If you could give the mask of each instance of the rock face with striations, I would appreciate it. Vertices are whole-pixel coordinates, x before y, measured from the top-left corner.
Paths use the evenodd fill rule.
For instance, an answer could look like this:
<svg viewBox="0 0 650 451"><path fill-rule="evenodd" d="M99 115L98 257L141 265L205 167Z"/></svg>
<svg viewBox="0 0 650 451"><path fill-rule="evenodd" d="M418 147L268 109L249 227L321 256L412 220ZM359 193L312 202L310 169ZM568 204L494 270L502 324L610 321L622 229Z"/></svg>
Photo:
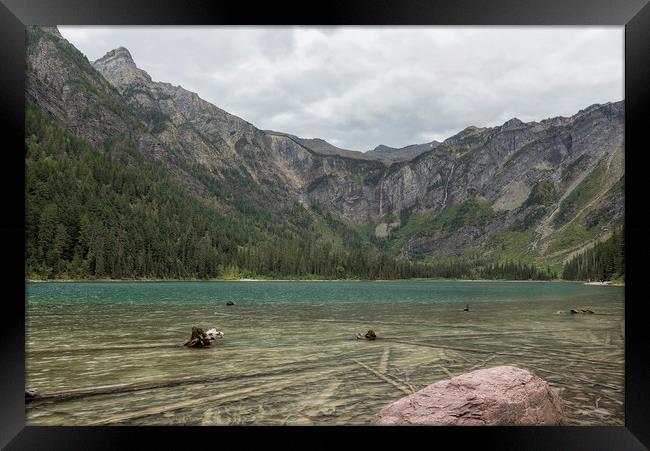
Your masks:
<svg viewBox="0 0 650 451"><path fill-rule="evenodd" d="M442 426L457 425L463 426L478 425L564 425L567 420L563 410L561 398L550 388L547 382L528 371L512 366L502 366L475 371L433 384L409 396L402 398L383 408L374 419L373 425L438 425Z"/></svg>
<svg viewBox="0 0 650 451"><path fill-rule="evenodd" d="M27 98L74 134L100 150L119 145L136 147L143 155L163 162L184 189L203 200L208 207L227 212L236 209L227 195L214 195L214 186L248 186L237 191L238 199L252 192L250 203L280 217L297 204L311 213L338 218L353 226L345 234L351 235L358 226L373 230L382 223L402 223L397 233L378 233L380 244L402 258L413 260L421 257L458 255L485 245L489 252L506 248L514 235L520 254L527 257L565 256L597 238L623 220L624 150L624 105L622 101L588 107L571 116L526 123L514 117L497 127L468 127L441 143L435 142L396 149L381 146L366 154L337 148L322 140L301 138L285 133L260 130L248 122L221 109L180 86L155 81L135 63L129 51L121 46L92 63L60 35L55 27L29 27L27 51Z"/></svg>

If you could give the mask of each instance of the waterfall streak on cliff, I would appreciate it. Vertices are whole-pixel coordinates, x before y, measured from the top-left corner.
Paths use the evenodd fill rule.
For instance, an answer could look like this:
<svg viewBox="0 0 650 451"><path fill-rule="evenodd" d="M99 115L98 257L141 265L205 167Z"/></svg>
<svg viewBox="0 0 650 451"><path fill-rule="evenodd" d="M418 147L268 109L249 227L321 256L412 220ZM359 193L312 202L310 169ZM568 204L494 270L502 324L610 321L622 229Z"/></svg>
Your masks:
<svg viewBox="0 0 650 451"><path fill-rule="evenodd" d="M454 165L453 163L448 177L447 178L445 186L445 192L442 207L442 209L444 209L446 205L446 202L448 194L448 190L449 182L453 174L454 169Z"/></svg>

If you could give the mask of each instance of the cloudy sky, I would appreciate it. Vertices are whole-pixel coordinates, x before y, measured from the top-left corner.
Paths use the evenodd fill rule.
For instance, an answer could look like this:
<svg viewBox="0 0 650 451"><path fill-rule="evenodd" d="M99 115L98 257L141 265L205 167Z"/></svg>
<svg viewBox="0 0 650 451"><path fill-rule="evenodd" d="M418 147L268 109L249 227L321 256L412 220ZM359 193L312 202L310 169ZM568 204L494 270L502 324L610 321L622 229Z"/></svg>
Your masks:
<svg viewBox="0 0 650 451"><path fill-rule="evenodd" d="M129 49L137 65L149 73L154 81L165 81L196 92L203 98L261 128L287 132L306 138L319 137L343 148L366 151L380 144L397 147L447 138L468 126L495 126L513 117L528 121L561 115L568 116L589 105L623 99L623 27L235 27L60 27L60 33L93 61L119 45Z"/></svg>

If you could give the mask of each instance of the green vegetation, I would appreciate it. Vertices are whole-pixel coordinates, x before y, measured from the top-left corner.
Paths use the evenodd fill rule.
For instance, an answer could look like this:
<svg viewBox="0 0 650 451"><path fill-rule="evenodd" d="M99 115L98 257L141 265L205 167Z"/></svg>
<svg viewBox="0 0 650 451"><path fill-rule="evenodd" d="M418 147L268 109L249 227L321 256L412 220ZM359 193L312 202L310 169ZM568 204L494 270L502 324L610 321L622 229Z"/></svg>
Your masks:
<svg viewBox="0 0 650 451"><path fill-rule="evenodd" d="M537 260L537 255L531 251L530 244L534 235L533 228L521 231L515 230L502 230L496 233L484 246L485 252L492 256L499 262L512 261L521 261L531 263Z"/></svg>
<svg viewBox="0 0 650 451"><path fill-rule="evenodd" d="M624 280L625 276L625 259L624 236L624 229L621 228L614 231L610 237L606 240L598 243L593 247L575 256L564 265L563 274L563 278L567 280L584 280L593 281Z"/></svg>
<svg viewBox="0 0 650 451"><path fill-rule="evenodd" d="M587 214L582 222L588 230L600 224L605 224L611 220L616 214L616 207L612 205L612 201L608 201L594 210ZM623 175L609 190L606 195L606 199L616 199L621 207L624 205L624 195L625 177Z"/></svg>
<svg viewBox="0 0 650 451"><path fill-rule="evenodd" d="M599 231L597 228L588 229L582 225L578 218L565 226L554 234L548 247L548 252L553 253L576 247L593 239L598 235Z"/></svg>
<svg viewBox="0 0 650 451"><path fill-rule="evenodd" d="M156 109L148 109L142 111L141 116L145 123L149 125L151 132L157 134L163 132L167 127L167 122L170 121L169 116L160 111Z"/></svg>
<svg viewBox="0 0 650 451"><path fill-rule="evenodd" d="M533 264L528 264L520 262L508 261L503 263L489 264L482 268L480 272L482 278L489 279L527 280L548 280L555 279L559 276L548 266L544 269L540 269Z"/></svg>
<svg viewBox="0 0 650 451"><path fill-rule="evenodd" d="M531 228L538 223L538 221L542 219L547 212L547 208L538 206L538 207L529 212L522 218L516 219L510 227L511 230L516 231L525 231Z"/></svg>
<svg viewBox="0 0 650 451"><path fill-rule="evenodd" d="M43 278L62 278L111 277L116 278L149 277L154 278L206 277L216 274L218 265L229 262L229 256L236 255L238 243L264 236L261 231L246 223L236 223L203 206L199 201L188 196L175 185L162 165L144 158L127 147L115 146L111 152L100 153L85 143L64 132L46 116L28 107L26 129L26 268L28 277Z"/></svg>
<svg viewBox="0 0 650 451"><path fill-rule="evenodd" d="M435 219L434 223L439 226L442 230L455 230L461 227L469 225L474 225L481 226L486 225L495 214L492 209L490 203L485 201L480 201L476 199L470 199L461 203L452 205L447 208Z"/></svg>
<svg viewBox="0 0 650 451"><path fill-rule="evenodd" d="M505 167L511 164L518 158L526 152L534 148L538 141L533 141L524 145L511 154L501 166L501 167Z"/></svg>
<svg viewBox="0 0 650 451"><path fill-rule="evenodd" d="M583 154L578 158L566 167L563 173L560 186L561 185L562 190L566 189L582 170L584 170L590 159L589 154Z"/></svg>
<svg viewBox="0 0 650 451"><path fill-rule="evenodd" d="M560 225L571 219L583 207L601 191L606 180L606 162L602 159L596 166L582 181L562 202L559 210L553 221L556 226Z"/></svg>
<svg viewBox="0 0 650 451"><path fill-rule="evenodd" d="M559 198L559 194L554 184L551 180L542 180L535 185L534 185L524 205L525 206L537 205L548 206L554 203Z"/></svg>
<svg viewBox="0 0 650 451"><path fill-rule="evenodd" d="M201 165L187 168L189 174L199 181L210 196L226 201L235 210L225 213L207 207L204 201L182 189L162 164L144 157L131 147L128 140L113 139L102 153L61 129L46 115L28 104L26 128L26 277L35 279L152 278L167 279L190 278L217 278L230 279L243 277L357 279L521 277L497 266L481 271L488 262L484 260L462 259L415 263L398 259L378 250L371 226L356 226L330 215L321 216L296 204L272 208L262 200L266 193L246 174L228 170L217 176ZM479 219L490 210L485 205L469 202L452 208L442 218L440 225L449 226ZM536 278L534 271L526 270Z"/></svg>

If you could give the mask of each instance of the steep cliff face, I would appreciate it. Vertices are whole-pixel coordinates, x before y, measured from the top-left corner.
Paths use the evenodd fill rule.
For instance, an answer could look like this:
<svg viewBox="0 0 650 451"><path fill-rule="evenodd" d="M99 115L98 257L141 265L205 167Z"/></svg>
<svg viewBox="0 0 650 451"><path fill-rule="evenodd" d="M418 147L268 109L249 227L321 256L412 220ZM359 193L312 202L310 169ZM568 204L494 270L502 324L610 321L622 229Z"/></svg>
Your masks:
<svg viewBox="0 0 650 451"><path fill-rule="evenodd" d="M380 147L366 154L337 148L322 140L301 138L280 132L263 131L181 87L155 81L144 71L139 69L126 48L117 48L91 64L52 28L29 29L27 97L69 130L99 148L108 148L118 140L137 147L143 154L164 162L185 187L221 209L232 209L233 196L247 196L261 208L277 211L297 201L313 213L332 214L354 227L371 224L383 246L406 258L450 255L476 251L497 256L562 259L606 233L609 227L623 220L623 102L593 105L571 117L558 117L528 124L514 118L495 128L469 127L441 143L435 142L398 149ZM243 183L248 189L229 191L228 197L210 189L213 179L222 184Z"/></svg>

